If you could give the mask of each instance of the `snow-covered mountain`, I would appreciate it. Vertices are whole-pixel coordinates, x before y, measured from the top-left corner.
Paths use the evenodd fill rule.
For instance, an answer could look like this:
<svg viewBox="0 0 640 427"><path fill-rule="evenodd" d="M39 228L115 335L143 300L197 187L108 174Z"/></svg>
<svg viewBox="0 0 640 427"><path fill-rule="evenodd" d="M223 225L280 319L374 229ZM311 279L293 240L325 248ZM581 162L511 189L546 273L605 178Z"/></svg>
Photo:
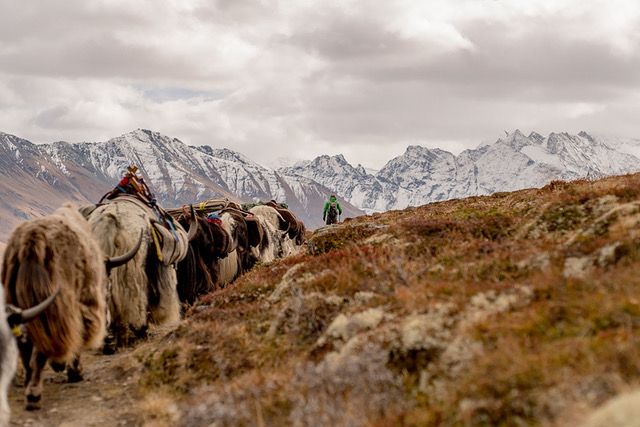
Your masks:
<svg viewBox="0 0 640 427"><path fill-rule="evenodd" d="M285 202L311 228L321 225L322 202L333 192L342 200L346 217L370 212L404 208L441 200L542 186L555 179L595 178L640 170L640 140L601 137L587 134L552 133L546 137L534 132L526 136L518 130L492 144L464 151L458 155L439 149L409 146L404 154L391 160L381 169L373 172L360 165L352 166L342 155L322 156L310 161L283 161L287 166L276 169L265 167L234 151L206 146L189 146L181 141L152 131L140 129L105 142L75 143L58 142L38 145L11 135L0 133L0 239L4 241L10 229L23 219L53 211L62 201L95 202L115 185L129 165L137 164L163 206L172 207L212 198L224 197L243 202L274 199Z"/></svg>
<svg viewBox="0 0 640 427"><path fill-rule="evenodd" d="M3 220L0 226L0 241L5 240L8 231L23 219L50 212L66 200L84 203L98 201L102 195L115 186L128 166L132 164L138 165L161 204L167 208L214 198L224 197L241 202L267 201L273 199L285 202L311 228L322 224L321 214L323 202L332 190L304 177L288 177L259 165L237 152L205 146L191 147L179 140L150 131L140 129L105 142L71 144L64 142L38 145L11 135L0 133L0 216ZM344 201L345 216L358 216L363 212Z"/></svg>
<svg viewBox="0 0 640 427"><path fill-rule="evenodd" d="M61 200L81 201L87 199L83 191L90 192L96 190L95 182L92 178L80 191L67 174L56 166L54 160L42 155L39 147L26 140L8 134L0 133L0 241L4 241L10 230L19 222L32 217L42 215L53 210L59 206Z"/></svg>
<svg viewBox="0 0 640 427"><path fill-rule="evenodd" d="M464 151L458 155L439 149L431 149L419 146L409 146L404 154L393 159L374 175L360 165L353 167L341 156L321 156L310 162L277 170L282 174L306 177L324 185L367 212L404 208L441 200L542 186L555 179L568 180L587 177L592 178L640 171L640 140L609 138L589 135L585 131L573 136L567 133L551 133L546 137L534 132L526 136L518 130L492 144Z"/></svg>

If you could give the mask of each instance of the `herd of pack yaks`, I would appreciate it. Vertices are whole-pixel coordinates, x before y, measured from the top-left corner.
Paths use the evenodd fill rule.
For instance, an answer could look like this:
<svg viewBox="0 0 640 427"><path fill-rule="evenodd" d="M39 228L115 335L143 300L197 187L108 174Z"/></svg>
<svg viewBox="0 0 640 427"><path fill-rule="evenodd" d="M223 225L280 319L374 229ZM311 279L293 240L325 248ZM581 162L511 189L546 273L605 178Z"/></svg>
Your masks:
<svg viewBox="0 0 640 427"><path fill-rule="evenodd" d="M289 210L274 202L255 206L246 211L238 204L227 202L214 215L205 215L192 207L172 214L175 218L170 227L163 226L156 210L131 195L124 195L100 204L77 208L67 203L50 215L24 222L13 231L5 250L1 275L3 285L0 296L7 301L0 305L0 337L0 426L7 425L9 417L8 388L14 375L19 354L25 369L26 409L39 409L43 385L42 371L47 363L59 373L66 369L69 382L82 380L80 354L84 350L102 348L106 354L145 336L150 323L161 325L179 320L184 307L195 302L199 296L225 286L259 262L269 262L295 252L304 243L305 227Z"/></svg>

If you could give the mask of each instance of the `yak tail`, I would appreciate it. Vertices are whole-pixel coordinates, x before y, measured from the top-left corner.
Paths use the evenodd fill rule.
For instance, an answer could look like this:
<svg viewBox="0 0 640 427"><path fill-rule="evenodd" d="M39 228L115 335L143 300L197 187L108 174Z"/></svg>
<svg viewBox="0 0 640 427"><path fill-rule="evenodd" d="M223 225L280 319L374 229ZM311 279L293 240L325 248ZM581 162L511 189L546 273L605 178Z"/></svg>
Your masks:
<svg viewBox="0 0 640 427"><path fill-rule="evenodd" d="M75 352L82 348L82 321L78 304L70 293L70 289L63 287L54 302L38 317L26 325L28 334L35 347L49 358L58 362L66 362L71 360ZM9 285L16 303L21 308L25 309L36 305L44 300L54 292L57 286L53 283L47 270L44 266L46 250L36 242L33 246L25 248L24 257L15 274L15 282Z"/></svg>

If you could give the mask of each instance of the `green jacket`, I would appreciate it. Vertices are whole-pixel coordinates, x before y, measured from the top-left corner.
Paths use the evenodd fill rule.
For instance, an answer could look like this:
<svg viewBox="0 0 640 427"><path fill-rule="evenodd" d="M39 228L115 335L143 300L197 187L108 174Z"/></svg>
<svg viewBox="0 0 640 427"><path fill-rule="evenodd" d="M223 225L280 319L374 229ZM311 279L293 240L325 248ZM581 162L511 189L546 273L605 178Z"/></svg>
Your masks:
<svg viewBox="0 0 640 427"><path fill-rule="evenodd" d="M323 219L327 214L332 203L335 203L339 214L341 215L343 211L339 203L335 197L332 197L325 203L323 213Z"/></svg>

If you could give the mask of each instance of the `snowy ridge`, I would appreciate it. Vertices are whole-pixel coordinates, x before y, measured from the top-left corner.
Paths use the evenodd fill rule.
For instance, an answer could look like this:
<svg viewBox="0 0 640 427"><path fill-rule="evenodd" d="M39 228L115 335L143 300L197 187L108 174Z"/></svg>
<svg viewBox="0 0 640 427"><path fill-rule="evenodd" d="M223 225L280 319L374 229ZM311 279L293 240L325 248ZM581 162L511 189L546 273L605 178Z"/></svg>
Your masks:
<svg viewBox="0 0 640 427"><path fill-rule="evenodd" d="M137 165L161 204L166 207L173 207L213 198L225 198L242 202L267 201L273 199L288 203L291 209L310 227L316 227L322 224L321 216L322 204L332 190L305 178L293 179L284 177L274 170L263 167L241 154L228 149L219 149L206 146L192 147L177 139L147 130L139 129L104 142L88 143L77 143L57 142L39 146L10 135L0 134L0 152L3 160L7 165L7 174L15 170L35 176L45 188L41 190L55 195L55 201L68 200L84 203L98 201L102 195L114 187L130 164ZM349 217L363 213L343 200ZM27 158L34 161L25 162L19 153L28 153ZM44 212L52 210L58 206L46 206Z"/></svg>
<svg viewBox="0 0 640 427"><path fill-rule="evenodd" d="M223 197L244 202L264 201L272 199L285 202L311 228L320 226L322 205L330 193L337 194L346 211L344 217L420 205L434 201L542 186L555 179L595 178L640 170L640 140L602 137L588 134L551 133L546 137L534 132L526 136L518 130L496 141L455 155L447 151L410 145L404 154L391 160L379 171L369 170L360 165L353 166L341 155L332 156L324 155L309 161L279 160L288 166L275 169L263 166L232 150L207 146L189 146L180 140L147 130L139 129L104 142L82 143L56 142L39 146L12 135L0 133L0 210L5 222L0 229L0 240L4 240L9 229L21 220L53 210L65 199L82 203L95 202L115 185L129 165L137 164L163 206L172 207L207 199Z"/></svg>
<svg viewBox="0 0 640 427"><path fill-rule="evenodd" d="M535 132L526 136L517 130L492 144L465 151L456 156L447 151L416 146L409 146L404 154L389 161L381 170L374 174L361 167L353 167L341 156L321 156L310 162L280 169L280 173L293 176L304 176L335 190L338 194L367 212L401 209L442 200L543 186L555 179L570 180L580 178L594 178L640 171L640 139L620 139L592 136L583 131L574 136L567 133L552 133L545 137Z"/></svg>

